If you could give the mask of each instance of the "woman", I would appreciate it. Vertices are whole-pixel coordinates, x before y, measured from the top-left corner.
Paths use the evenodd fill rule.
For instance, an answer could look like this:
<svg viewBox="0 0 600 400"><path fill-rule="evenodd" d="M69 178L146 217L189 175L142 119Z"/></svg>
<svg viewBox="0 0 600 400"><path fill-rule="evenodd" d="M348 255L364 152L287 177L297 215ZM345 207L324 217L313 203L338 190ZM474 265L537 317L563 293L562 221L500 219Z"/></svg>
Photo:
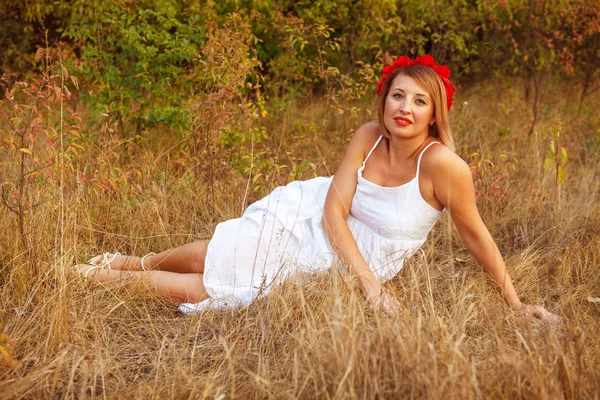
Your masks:
<svg viewBox="0 0 600 400"><path fill-rule="evenodd" d="M406 259L417 251L444 210L448 210L466 246L484 270L491 273L512 306L530 316L550 322L560 321L560 317L550 313L540 306L524 305L519 300L500 254L476 208L471 171L465 162L453 152L454 145L448 122L448 116L454 92L448 68L435 62L431 56L425 55L412 60L401 56L384 69L379 86L378 122L367 123L357 130L334 177L297 181L276 189L268 196L250 206L242 217L219 224L210 242L200 241L160 253L137 258L104 253L78 269L84 276L103 281L143 274L162 296L184 302L179 308L186 313L208 308L242 307L267 294L272 286L299 270L316 271L329 268L337 259L357 277L365 296L372 305L394 316L400 308L394 297L384 290L382 284L397 274Z"/></svg>

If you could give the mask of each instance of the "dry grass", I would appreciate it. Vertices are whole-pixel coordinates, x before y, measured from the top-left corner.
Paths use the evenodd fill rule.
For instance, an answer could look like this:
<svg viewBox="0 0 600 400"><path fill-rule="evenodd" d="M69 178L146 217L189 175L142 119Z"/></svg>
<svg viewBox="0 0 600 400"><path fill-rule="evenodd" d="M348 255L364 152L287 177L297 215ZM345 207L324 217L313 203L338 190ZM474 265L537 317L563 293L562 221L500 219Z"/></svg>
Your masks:
<svg viewBox="0 0 600 400"><path fill-rule="evenodd" d="M0 216L0 244L3 250L0 262L0 325L15 342L11 352L22 363L18 369L0 368L0 398L409 398L600 398L600 304L589 302L588 297L600 297L600 218L598 168L599 150L583 145L598 129L600 97L590 98L585 105L594 112L581 113L569 106L576 95L568 91L569 83L544 86L541 122L536 135L527 137L529 118L518 81L501 85L485 83L463 90L452 117L460 154L470 162L478 162L472 152L493 156L498 166L500 153L513 152L520 163L501 186L503 195L490 195L492 176L479 180L481 213L504 255L522 301L541 304L565 317L565 328L553 331L531 324L511 312L496 287L464 249L447 215L439 222L419 256L414 257L388 286L404 306L403 318L395 322L369 309L353 282L336 272L289 281L264 299L243 310L187 316L134 282L97 287L68 276L65 269L105 248L135 255L179 245L194 239L209 237L217 221L239 215L245 180L231 175L216 184L217 207L207 201L208 188L198 167L175 168L176 152L161 156L170 144L156 136L129 155L124 152L117 164L124 169L139 169L143 177L138 184L122 183L101 195L83 184L67 188L62 221L59 201L46 202L31 218L31 250L20 251L14 216L4 211ZM347 136L336 131L334 121L314 141L297 139L310 134L319 123L323 110L296 107L268 127L275 147L278 143L319 164L319 172L333 171ZM570 157L560 205L547 192L552 185L551 175L540 168L547 146L540 137L562 109L565 141ZM79 160L81 170L97 161L89 157ZM500 138L496 132L503 128L511 131Z"/></svg>

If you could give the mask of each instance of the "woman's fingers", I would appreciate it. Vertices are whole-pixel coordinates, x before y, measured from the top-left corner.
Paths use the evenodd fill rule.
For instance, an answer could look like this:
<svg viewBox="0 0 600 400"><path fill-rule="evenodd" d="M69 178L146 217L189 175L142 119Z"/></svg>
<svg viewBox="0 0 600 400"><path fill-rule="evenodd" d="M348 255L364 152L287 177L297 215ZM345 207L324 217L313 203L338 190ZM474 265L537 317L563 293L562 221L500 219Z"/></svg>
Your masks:
<svg viewBox="0 0 600 400"><path fill-rule="evenodd" d="M549 314L545 319L547 322L553 325L562 325L564 321L563 322L563 318L558 315L551 313L549 313Z"/></svg>
<svg viewBox="0 0 600 400"><path fill-rule="evenodd" d="M534 305L527 305L523 310L525 315L531 318L534 318L551 325L559 325L563 323L563 319L559 316L548 311L542 306Z"/></svg>
<svg viewBox="0 0 600 400"><path fill-rule="evenodd" d="M370 298L369 301L375 309L379 309L385 313L389 316L393 318L398 317L400 309L398 301L391 295L387 291L383 291L378 295Z"/></svg>
<svg viewBox="0 0 600 400"><path fill-rule="evenodd" d="M550 312L545 309L545 308L541 307L542 309L542 321L543 321L551 325L559 325L563 323L563 318L558 315Z"/></svg>
<svg viewBox="0 0 600 400"><path fill-rule="evenodd" d="M381 298L383 311L389 316L393 318L398 317L399 313L399 304L396 299L387 292L385 292L380 296Z"/></svg>

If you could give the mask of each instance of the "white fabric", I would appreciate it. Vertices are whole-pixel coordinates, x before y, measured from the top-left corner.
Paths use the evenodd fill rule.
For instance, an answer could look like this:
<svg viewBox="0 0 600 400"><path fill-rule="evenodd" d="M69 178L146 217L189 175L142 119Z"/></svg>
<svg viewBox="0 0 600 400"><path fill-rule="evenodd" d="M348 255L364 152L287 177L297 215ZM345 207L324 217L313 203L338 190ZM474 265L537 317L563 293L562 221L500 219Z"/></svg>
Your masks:
<svg viewBox="0 0 600 400"><path fill-rule="evenodd" d="M298 271L312 272L328 269L334 261L335 255L321 225L324 202L333 177L320 177L305 181L295 181L274 190L271 194L249 206L241 218L226 221L217 225L214 235L208 246L203 282L210 299L195 304L187 303L179 307L182 312L196 312L206 308L219 309L244 306L267 294L273 286ZM379 137L357 172L358 181L347 222L361 252L378 280L382 283L390 279L400 271L405 260L417 251L442 213L431 206L421 197L418 181L421 157L426 149L436 142L430 143L419 156L415 178L406 184L395 187L382 187L363 178L362 174L367 161L383 137Z"/></svg>

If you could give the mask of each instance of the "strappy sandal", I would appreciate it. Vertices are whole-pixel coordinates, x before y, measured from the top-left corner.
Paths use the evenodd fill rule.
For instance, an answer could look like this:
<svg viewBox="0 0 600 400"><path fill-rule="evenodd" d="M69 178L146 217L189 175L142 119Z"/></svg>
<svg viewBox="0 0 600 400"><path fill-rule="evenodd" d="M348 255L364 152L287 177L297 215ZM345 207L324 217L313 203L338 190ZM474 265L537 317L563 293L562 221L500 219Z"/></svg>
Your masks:
<svg viewBox="0 0 600 400"><path fill-rule="evenodd" d="M113 262L116 257L122 255L118 252L112 253L105 252L100 255L94 257L89 260L87 264L95 266L99 269L106 269L111 270L111 262Z"/></svg>
<svg viewBox="0 0 600 400"><path fill-rule="evenodd" d="M111 268L111 264L117 256L121 255L119 252L111 253L106 252L102 254L94 257L89 260L85 263L76 265L75 268L79 268L85 266L92 266L83 274L83 279L84 281L88 279L88 274L93 270L101 269L105 269L110 270Z"/></svg>
<svg viewBox="0 0 600 400"><path fill-rule="evenodd" d="M99 269L106 269L111 270L111 262L117 257L115 256L121 255L119 252L111 253L106 252L101 255L96 256L89 260L87 264L95 266ZM141 267L144 272L150 270L146 268L145 261L147 257L152 256L157 254L153 252L151 252L141 257Z"/></svg>
<svg viewBox="0 0 600 400"><path fill-rule="evenodd" d="M83 275L83 280L88 280L88 274L93 270L100 269L104 269L111 270L111 264L117 256L122 255L118 252L114 253L105 252L102 254L94 257L89 260L84 264L79 264L74 267L79 268L85 266L91 266ZM143 271L150 271L146 267L145 262L146 258L150 256L155 255L157 253L151 252L141 257L141 267Z"/></svg>

